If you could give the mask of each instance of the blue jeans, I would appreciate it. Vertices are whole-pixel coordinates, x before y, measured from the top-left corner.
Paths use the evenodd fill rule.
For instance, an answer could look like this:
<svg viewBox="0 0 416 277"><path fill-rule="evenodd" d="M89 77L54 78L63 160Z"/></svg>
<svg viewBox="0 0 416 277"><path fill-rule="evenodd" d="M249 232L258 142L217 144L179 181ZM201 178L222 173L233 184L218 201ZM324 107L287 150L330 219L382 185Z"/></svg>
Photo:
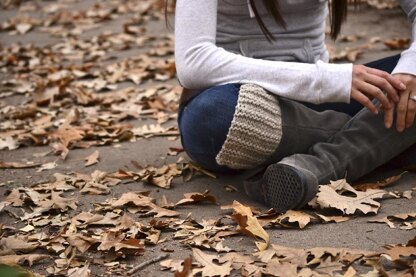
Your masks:
<svg viewBox="0 0 416 277"><path fill-rule="evenodd" d="M228 172L235 171L225 166L221 166L216 163L215 157L219 152L225 140L234 115L235 109L238 99L238 95L241 84L234 83L223 85L213 87L202 91L186 103L179 112L178 123L181 135L182 144L189 157L206 169L217 172ZM301 103L305 106L315 111L322 111L331 110L344 113L352 117L364 107L356 101L349 104L341 103L329 103L318 105L307 103ZM390 72L394 69L400 56L397 55L366 64L367 66Z"/></svg>

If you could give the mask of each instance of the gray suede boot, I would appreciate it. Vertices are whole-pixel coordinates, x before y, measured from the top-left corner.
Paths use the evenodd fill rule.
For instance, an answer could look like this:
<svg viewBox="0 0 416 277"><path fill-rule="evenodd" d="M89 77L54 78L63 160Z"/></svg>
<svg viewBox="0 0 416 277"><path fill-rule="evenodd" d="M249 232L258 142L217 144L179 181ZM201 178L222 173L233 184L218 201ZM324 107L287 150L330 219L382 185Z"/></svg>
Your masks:
<svg viewBox="0 0 416 277"><path fill-rule="evenodd" d="M314 191L318 184L327 184L331 181L346 177L348 181L353 181L370 172L377 167L387 162L397 155L416 143L416 124L402 133L397 132L394 128L388 129L384 127L383 117L381 113L377 116L364 109L355 116L340 130L325 142L318 142L309 149L307 154L296 154L286 157L278 163L268 167L263 177L263 186L269 203L273 205L291 208L298 208L305 204L314 197ZM292 195L300 195L295 197Z"/></svg>
<svg viewBox="0 0 416 277"><path fill-rule="evenodd" d="M284 212L290 209L300 208L313 198L316 194L319 183L314 174L306 169L292 167L278 163L282 158L298 153L306 153L310 147L319 142L326 141L343 127L351 118L350 116L340 112L332 111L318 112L311 109L298 102L282 98L279 98L279 108L281 112L282 136L279 145L263 166L251 170L251 177L246 179L244 183L244 187L246 194L256 201L260 201L280 212Z"/></svg>

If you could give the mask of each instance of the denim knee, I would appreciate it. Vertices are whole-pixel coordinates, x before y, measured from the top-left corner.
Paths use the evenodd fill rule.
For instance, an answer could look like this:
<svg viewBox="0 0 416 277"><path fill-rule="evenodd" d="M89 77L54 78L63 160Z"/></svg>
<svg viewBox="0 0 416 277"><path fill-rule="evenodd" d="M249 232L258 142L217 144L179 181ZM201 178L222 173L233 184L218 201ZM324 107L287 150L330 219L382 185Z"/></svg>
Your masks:
<svg viewBox="0 0 416 277"><path fill-rule="evenodd" d="M215 158L222 146L225 140L232 121L237 103L240 84L227 84L210 88L202 92L185 104L180 112L178 120L182 144L189 157L202 166L210 170L223 172L231 169L217 164Z"/></svg>

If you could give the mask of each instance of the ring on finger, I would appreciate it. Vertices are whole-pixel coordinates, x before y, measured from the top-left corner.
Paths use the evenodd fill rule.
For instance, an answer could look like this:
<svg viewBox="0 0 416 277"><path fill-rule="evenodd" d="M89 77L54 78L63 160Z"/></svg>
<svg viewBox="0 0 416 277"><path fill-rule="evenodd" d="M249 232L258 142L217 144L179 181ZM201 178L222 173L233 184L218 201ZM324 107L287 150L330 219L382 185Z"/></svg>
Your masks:
<svg viewBox="0 0 416 277"><path fill-rule="evenodd" d="M415 101L416 103L416 95L412 96L410 96L409 99Z"/></svg>

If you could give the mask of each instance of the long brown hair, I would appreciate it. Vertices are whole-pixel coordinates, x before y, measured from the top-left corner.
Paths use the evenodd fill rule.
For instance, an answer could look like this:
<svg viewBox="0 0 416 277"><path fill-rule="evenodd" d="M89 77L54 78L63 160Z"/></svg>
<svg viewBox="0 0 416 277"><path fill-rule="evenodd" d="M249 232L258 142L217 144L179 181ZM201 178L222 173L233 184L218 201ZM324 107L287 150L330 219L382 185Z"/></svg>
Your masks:
<svg viewBox="0 0 416 277"><path fill-rule="evenodd" d="M329 15L331 29L330 34L331 38L335 40L339 34L341 29L342 23L346 20L347 16L348 8L348 0L329 0L328 4L330 12L330 17ZM286 23L283 17L280 12L278 0L263 0L264 5L273 17L276 23L286 28ZM274 36L270 32L258 12L255 0L249 0L255 15L256 20L258 24L265 36L267 40L271 41L275 40ZM165 18L167 19L168 4L169 0L165 0ZM356 4L356 0L352 1Z"/></svg>

